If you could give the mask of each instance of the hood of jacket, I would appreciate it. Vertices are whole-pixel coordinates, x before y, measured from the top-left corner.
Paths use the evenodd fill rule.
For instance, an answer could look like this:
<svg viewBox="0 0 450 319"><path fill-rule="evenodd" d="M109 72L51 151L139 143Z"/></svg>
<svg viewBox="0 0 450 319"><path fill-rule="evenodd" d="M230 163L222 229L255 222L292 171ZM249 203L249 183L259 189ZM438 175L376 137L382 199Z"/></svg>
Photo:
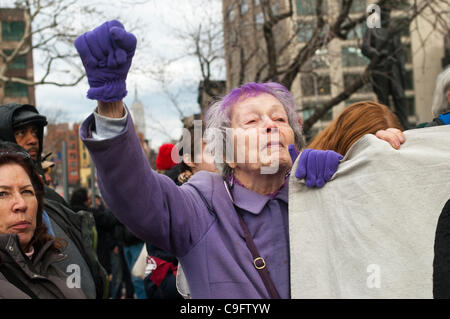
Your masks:
<svg viewBox="0 0 450 319"><path fill-rule="evenodd" d="M0 140L16 143L14 135L14 131L13 127L14 117L19 111L25 109L34 113L39 114L39 113L35 107L31 105L26 104L8 103L0 106ZM45 124L44 126L38 126L38 138L39 142L38 161L39 168L41 164L41 156L43 149L43 133Z"/></svg>

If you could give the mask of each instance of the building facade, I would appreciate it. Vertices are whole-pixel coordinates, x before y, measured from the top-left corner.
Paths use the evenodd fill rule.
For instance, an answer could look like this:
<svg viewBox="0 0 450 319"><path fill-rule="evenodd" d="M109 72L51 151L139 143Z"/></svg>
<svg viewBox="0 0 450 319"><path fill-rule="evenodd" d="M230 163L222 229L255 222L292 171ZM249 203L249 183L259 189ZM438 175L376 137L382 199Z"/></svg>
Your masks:
<svg viewBox="0 0 450 319"><path fill-rule="evenodd" d="M46 154L51 152L54 156L55 167L52 171L52 179L56 186L61 186L63 182L63 156L62 152L63 148L63 140L66 144L66 150L67 166L68 170L67 174L68 180L68 184L72 187L78 186L81 182L80 169L80 149L79 128L79 124L75 124L71 127L68 123L62 123L58 124L48 124L46 128L46 133L44 137L44 153Z"/></svg>
<svg viewBox="0 0 450 319"><path fill-rule="evenodd" d="M135 124L136 131L141 133L142 134L144 139L145 139L146 133L146 127L145 114L144 107L142 103L138 98L138 96L137 87L135 90L135 97L130 109L134 124Z"/></svg>
<svg viewBox="0 0 450 319"><path fill-rule="evenodd" d="M24 10L18 9L0 9L0 50L2 53L0 56L0 69L6 67L5 62L6 57L10 55L17 47L24 35L25 31L25 15L28 13ZM15 102L25 104L30 104L35 105L35 91L34 86L28 86L20 83L10 82L5 82L0 80L0 104ZM28 54L16 57L7 68L6 76L17 77L32 81L34 80L34 72L32 50ZM27 45L31 46L31 36L27 41Z"/></svg>
<svg viewBox="0 0 450 319"><path fill-rule="evenodd" d="M352 83L354 79L361 76L369 61L360 51L366 27L365 21L356 26L349 34L346 40L334 39L325 46L316 51L314 57L307 62L294 80L291 90L297 103L298 111L306 121L315 109L339 94ZM445 53L445 40L449 30L429 22L436 20L433 11L427 9L407 28L401 32L401 40L406 59L405 107L409 122L414 125L432 119L431 106L436 77L444 68L443 64ZM224 37L227 73L227 91L242 83L264 78L264 66L267 62L262 26L264 18L260 0L223 0ZM294 12L293 17L282 21L274 31L279 57L280 68L293 58L312 37L316 27L316 0L293 0ZM336 106L314 125L311 131L312 136L322 129L348 105L356 101L377 99L370 83ZM322 15L331 22L338 17L342 0L323 0ZM377 1L354 0L348 18L354 20L365 13L368 5ZM273 13L286 12L289 8L289 0L270 0L271 8ZM391 12L391 22L400 23L408 14L400 9ZM447 7L441 8L443 12L450 12L450 2ZM246 66L244 74L240 74L243 70L242 66Z"/></svg>

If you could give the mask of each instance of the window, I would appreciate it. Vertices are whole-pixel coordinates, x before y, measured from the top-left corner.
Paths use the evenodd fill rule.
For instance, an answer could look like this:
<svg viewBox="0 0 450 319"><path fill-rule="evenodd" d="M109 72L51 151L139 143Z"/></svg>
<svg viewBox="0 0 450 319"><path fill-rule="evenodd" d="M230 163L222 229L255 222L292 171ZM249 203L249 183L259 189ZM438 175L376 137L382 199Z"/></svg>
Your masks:
<svg viewBox="0 0 450 319"><path fill-rule="evenodd" d="M356 73L344 73L344 88L346 89L353 84L353 82L360 79L361 75L362 74ZM365 92L363 93L368 93L372 92L372 88L370 84L371 83L365 83L362 88L361 88L356 92L360 93Z"/></svg>
<svg viewBox="0 0 450 319"><path fill-rule="evenodd" d="M363 39L364 34L366 29L366 23L361 23L363 24L357 24L348 34L347 39L351 40L358 39Z"/></svg>
<svg viewBox="0 0 450 319"><path fill-rule="evenodd" d="M27 65L26 56L24 55L20 55L22 56L17 56L12 62L9 67L10 70L22 69L26 69ZM14 52L11 50L4 50L4 53L8 56L9 56Z"/></svg>
<svg viewBox="0 0 450 319"><path fill-rule="evenodd" d="M349 13L358 13L365 12L367 7L367 1L365 0L353 0L350 9ZM342 0L339 1L339 7L341 11L343 2Z"/></svg>
<svg viewBox="0 0 450 319"><path fill-rule="evenodd" d="M6 82L5 84L4 93L5 91L5 96L10 97L27 97L28 95L28 89L27 85L21 83L11 82Z"/></svg>
<svg viewBox="0 0 450 319"><path fill-rule="evenodd" d="M276 4L273 4L271 10L273 15L275 15L275 16L280 14L280 7L278 3L274 3Z"/></svg>
<svg viewBox="0 0 450 319"><path fill-rule="evenodd" d="M414 84L413 71L411 70L406 70L405 75L405 90L414 90Z"/></svg>
<svg viewBox="0 0 450 319"><path fill-rule="evenodd" d="M404 45L404 46L405 60L406 63L409 64L413 62L412 59L412 53L411 44L409 43L405 44Z"/></svg>
<svg viewBox="0 0 450 319"><path fill-rule="evenodd" d="M344 67L363 66L368 65L369 61L362 53L360 48L351 46L345 46L347 47L342 47L342 64Z"/></svg>
<svg viewBox="0 0 450 319"><path fill-rule="evenodd" d="M258 6L260 3L260 1L258 0L254 0L253 3L254 6Z"/></svg>
<svg viewBox="0 0 450 319"><path fill-rule="evenodd" d="M314 32L315 28L316 27L314 22L299 22L298 27L298 41L301 42L307 42L311 39Z"/></svg>
<svg viewBox="0 0 450 319"><path fill-rule="evenodd" d="M404 100L406 105L405 106L405 107L407 111L407 115L410 116L414 116L416 115L415 108L415 97L413 96L409 96L411 97L406 97Z"/></svg>
<svg viewBox="0 0 450 319"><path fill-rule="evenodd" d="M264 17L263 12L259 12L259 13L255 15L255 20L256 26L257 28L261 28L264 23Z"/></svg>
<svg viewBox="0 0 450 319"><path fill-rule="evenodd" d="M303 102L303 121L305 121L315 112L316 108L319 108L323 106L323 104L322 103L308 102ZM326 121L331 121L332 119L332 117L333 113L331 108L321 119L321 120Z"/></svg>
<svg viewBox="0 0 450 319"><path fill-rule="evenodd" d="M228 17L229 22L230 22L234 21L235 15L234 9L233 5L230 5L228 8L228 12L227 10L228 14L227 13Z"/></svg>
<svg viewBox="0 0 450 319"><path fill-rule="evenodd" d="M303 96L320 96L329 95L331 92L331 81L329 75L323 75L303 74L301 77L301 84Z"/></svg>
<svg viewBox="0 0 450 319"><path fill-rule="evenodd" d="M345 105L346 107L352 104L359 102L366 101L372 98L366 97L368 98L354 99L349 99L345 100Z"/></svg>
<svg viewBox="0 0 450 319"><path fill-rule="evenodd" d="M299 15L316 15L316 1L306 0L298 0L296 1L297 13ZM327 13L327 1L323 0L322 5L322 13L325 14Z"/></svg>
<svg viewBox="0 0 450 319"><path fill-rule="evenodd" d="M2 24L2 41L20 41L22 38L24 34L24 30L25 26L23 21L10 21L12 22L3 21Z"/></svg>
<svg viewBox="0 0 450 319"><path fill-rule="evenodd" d="M247 11L248 13L249 8L247 0L241 0L240 7L240 14L242 15L246 13Z"/></svg>
<svg viewBox="0 0 450 319"><path fill-rule="evenodd" d="M400 30L399 35L403 37L408 37L410 36L409 27L409 19L405 17L400 17L396 18L391 18L390 27L394 28L393 29L393 32L396 32L396 30Z"/></svg>
<svg viewBox="0 0 450 319"><path fill-rule="evenodd" d="M72 168L76 168L77 167L77 163L75 162L71 162L71 166Z"/></svg>
<svg viewBox="0 0 450 319"><path fill-rule="evenodd" d="M316 50L314 55L311 60L312 65L313 69L319 69L328 68L329 66L329 62L328 57L329 57L327 48L322 48Z"/></svg>

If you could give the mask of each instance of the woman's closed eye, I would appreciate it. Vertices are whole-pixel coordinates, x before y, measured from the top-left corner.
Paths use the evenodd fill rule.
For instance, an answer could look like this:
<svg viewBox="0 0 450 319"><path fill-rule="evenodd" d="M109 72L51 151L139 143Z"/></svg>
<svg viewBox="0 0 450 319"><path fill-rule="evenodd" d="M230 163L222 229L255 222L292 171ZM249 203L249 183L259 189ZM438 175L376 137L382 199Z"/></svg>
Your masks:
<svg viewBox="0 0 450 319"><path fill-rule="evenodd" d="M23 191L22 189L22 194L27 195L35 196L33 195L35 195L33 190L29 189L24 189Z"/></svg>

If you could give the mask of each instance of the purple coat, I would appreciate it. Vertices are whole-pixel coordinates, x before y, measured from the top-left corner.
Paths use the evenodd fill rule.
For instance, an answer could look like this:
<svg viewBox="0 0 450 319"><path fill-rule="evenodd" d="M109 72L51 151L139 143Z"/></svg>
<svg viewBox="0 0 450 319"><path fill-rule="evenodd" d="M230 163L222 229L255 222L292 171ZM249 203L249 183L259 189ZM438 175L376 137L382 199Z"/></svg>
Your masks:
<svg viewBox="0 0 450 319"><path fill-rule="evenodd" d="M177 256L184 270L193 298L270 298L263 282L253 264L253 260L244 238L233 203L225 187L223 179L220 175L203 171L196 174L184 186L178 187L169 177L157 173L152 170L143 152L132 121L129 114L125 129L115 137L103 140L92 139L91 129L94 124L94 117L92 113L83 123L80 129L81 138L88 149L97 169L99 187L105 201L119 220L140 238ZM243 216L261 256L265 259L272 278L282 298L290 298L290 272L288 218L288 178L285 183L274 198L256 193L238 185L234 186L231 192L235 203L243 212Z"/></svg>

